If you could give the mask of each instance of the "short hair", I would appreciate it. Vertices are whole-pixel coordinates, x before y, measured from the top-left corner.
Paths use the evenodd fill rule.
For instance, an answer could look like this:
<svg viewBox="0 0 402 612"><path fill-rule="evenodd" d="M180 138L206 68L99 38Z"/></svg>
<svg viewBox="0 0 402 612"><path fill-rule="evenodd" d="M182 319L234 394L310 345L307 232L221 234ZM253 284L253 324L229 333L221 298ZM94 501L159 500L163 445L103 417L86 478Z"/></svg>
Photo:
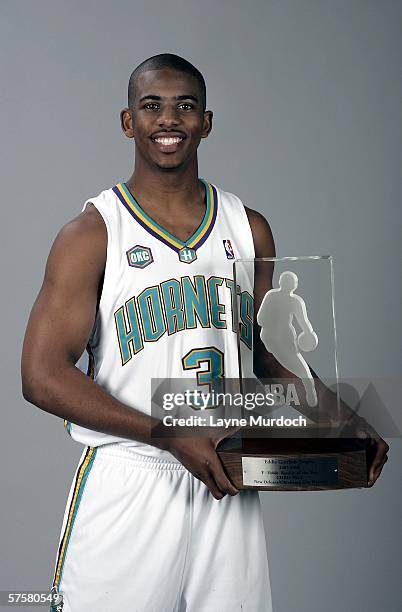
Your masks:
<svg viewBox="0 0 402 612"><path fill-rule="evenodd" d="M169 68L190 74L197 79L201 92L201 101L204 112L206 108L206 86L204 78L200 71L187 60L177 55L168 53L163 53L151 57L145 60L136 67L131 74L128 86L128 104L129 108L133 108L134 103L136 86L139 75L148 70L159 70L165 68Z"/></svg>

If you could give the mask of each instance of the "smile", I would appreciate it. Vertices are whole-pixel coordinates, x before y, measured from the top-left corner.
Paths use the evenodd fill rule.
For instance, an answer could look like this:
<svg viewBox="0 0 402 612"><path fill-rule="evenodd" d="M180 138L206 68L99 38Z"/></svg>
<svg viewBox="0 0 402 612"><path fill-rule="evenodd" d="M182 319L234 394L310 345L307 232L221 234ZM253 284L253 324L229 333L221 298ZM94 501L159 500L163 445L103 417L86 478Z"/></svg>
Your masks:
<svg viewBox="0 0 402 612"><path fill-rule="evenodd" d="M184 136L174 135L158 135L152 139L152 141L156 147L159 152L163 154L172 154L177 152L185 138Z"/></svg>
<svg viewBox="0 0 402 612"><path fill-rule="evenodd" d="M160 144L167 145L171 145L176 144L182 141L183 139L184 138L176 137L158 137L154 139L154 141Z"/></svg>

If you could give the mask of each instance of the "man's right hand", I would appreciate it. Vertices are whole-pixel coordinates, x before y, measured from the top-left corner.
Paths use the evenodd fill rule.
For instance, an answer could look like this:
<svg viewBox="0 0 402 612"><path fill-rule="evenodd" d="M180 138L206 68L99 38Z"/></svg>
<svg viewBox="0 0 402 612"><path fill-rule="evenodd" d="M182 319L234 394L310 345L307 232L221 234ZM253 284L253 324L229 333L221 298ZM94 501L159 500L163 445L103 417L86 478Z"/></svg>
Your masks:
<svg viewBox="0 0 402 612"><path fill-rule="evenodd" d="M231 482L225 473L221 462L219 456L216 451L219 439L203 437L190 437L184 437L170 438L165 448L184 465L188 471L205 484L215 499L220 500L227 494L232 496L236 495L239 491Z"/></svg>

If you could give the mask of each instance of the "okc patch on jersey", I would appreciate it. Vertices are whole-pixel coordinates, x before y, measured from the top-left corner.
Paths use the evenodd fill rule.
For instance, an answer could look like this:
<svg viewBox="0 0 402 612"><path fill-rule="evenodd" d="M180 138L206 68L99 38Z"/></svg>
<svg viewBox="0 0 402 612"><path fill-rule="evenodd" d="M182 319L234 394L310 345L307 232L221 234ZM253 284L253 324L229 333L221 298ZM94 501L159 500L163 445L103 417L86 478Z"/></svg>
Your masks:
<svg viewBox="0 0 402 612"><path fill-rule="evenodd" d="M231 246L231 241L228 239L222 241L224 246L227 259L234 259L235 257L232 245Z"/></svg>
<svg viewBox="0 0 402 612"><path fill-rule="evenodd" d="M137 268L144 268L153 262L152 252L150 248L139 245L135 245L135 246L128 250L126 254L127 256L129 266Z"/></svg>

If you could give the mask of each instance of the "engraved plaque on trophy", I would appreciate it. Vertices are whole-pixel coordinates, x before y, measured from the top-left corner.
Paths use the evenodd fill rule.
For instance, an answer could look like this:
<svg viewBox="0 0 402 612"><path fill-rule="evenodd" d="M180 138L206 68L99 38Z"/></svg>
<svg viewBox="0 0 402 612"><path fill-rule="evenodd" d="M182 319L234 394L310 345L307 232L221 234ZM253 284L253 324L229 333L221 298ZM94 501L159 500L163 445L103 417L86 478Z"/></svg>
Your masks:
<svg viewBox="0 0 402 612"><path fill-rule="evenodd" d="M349 417L346 421L339 395L339 389L334 302L334 286L333 263L331 255L240 260L234 261L234 276L237 293L237 305L235 317L239 363L239 380L243 397L242 416L247 424L218 445L217 451L231 480L239 489L278 490L320 490L367 487L369 442L356 437Z"/></svg>

